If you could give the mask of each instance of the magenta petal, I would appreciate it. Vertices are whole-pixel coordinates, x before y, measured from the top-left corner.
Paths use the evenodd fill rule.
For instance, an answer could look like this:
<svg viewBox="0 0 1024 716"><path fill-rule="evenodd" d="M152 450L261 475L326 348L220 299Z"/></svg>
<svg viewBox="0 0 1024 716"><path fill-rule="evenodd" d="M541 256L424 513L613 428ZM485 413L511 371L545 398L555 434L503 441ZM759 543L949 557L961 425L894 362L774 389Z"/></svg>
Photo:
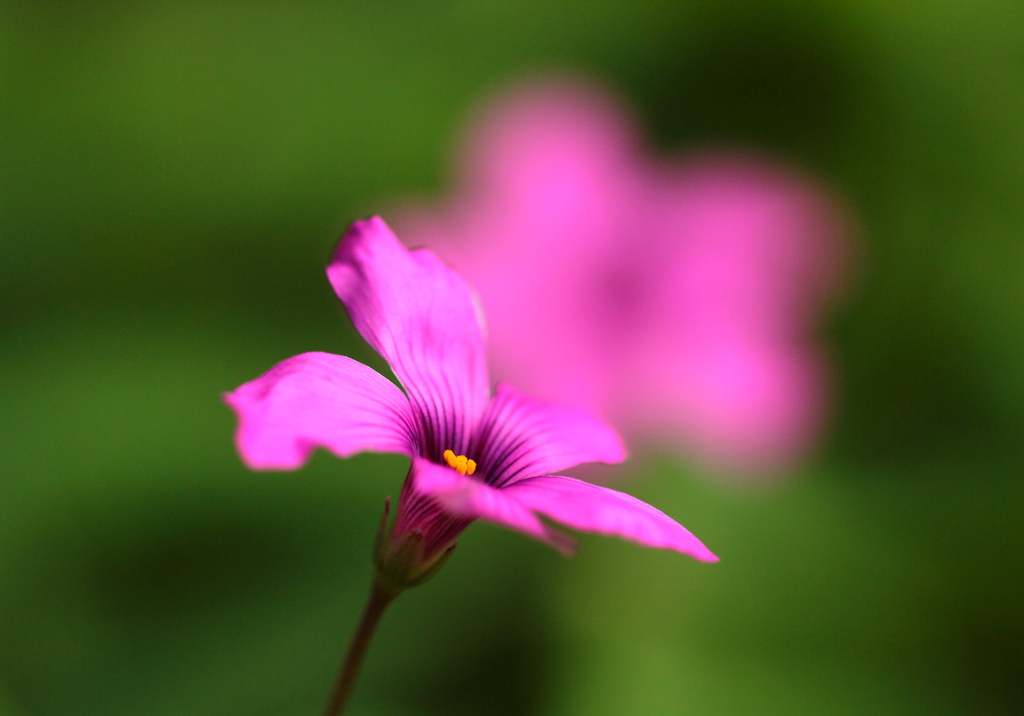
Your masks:
<svg viewBox="0 0 1024 716"><path fill-rule="evenodd" d="M470 449L489 485L501 487L521 479L560 471L579 464L590 462L617 463L626 459L626 450L621 438L613 428L585 411L564 405L551 403L526 396L508 384L500 384L480 424L478 442Z"/></svg>
<svg viewBox="0 0 1024 716"><path fill-rule="evenodd" d="M324 447L342 458L364 451L411 454L415 452L413 420L409 401L399 388L372 369L350 358L312 351L283 361L259 378L245 384L225 396L225 400L237 413L239 420L235 441L243 460L249 468L288 470L300 467L316 447Z"/></svg>
<svg viewBox="0 0 1024 716"><path fill-rule="evenodd" d="M719 559L685 528L657 509L627 494L571 478L558 476L544 476L521 481L501 491L532 510L577 530L619 536L647 546L674 550L692 556L701 561L714 562Z"/></svg>
<svg viewBox="0 0 1024 716"><path fill-rule="evenodd" d="M407 251L379 216L367 220L354 222L340 243L327 270L328 278L362 336L385 358L408 393L419 416L429 458L439 459L442 451L449 448L460 454L465 452L474 427L490 397L481 312L467 283L428 250Z"/></svg>
<svg viewBox="0 0 1024 716"><path fill-rule="evenodd" d="M454 516L472 519L481 519L504 526L528 535L568 553L573 551L574 544L571 538L547 526L527 507L506 491L497 489L472 478L461 475L454 470L419 458L414 458L415 490L434 499Z"/></svg>

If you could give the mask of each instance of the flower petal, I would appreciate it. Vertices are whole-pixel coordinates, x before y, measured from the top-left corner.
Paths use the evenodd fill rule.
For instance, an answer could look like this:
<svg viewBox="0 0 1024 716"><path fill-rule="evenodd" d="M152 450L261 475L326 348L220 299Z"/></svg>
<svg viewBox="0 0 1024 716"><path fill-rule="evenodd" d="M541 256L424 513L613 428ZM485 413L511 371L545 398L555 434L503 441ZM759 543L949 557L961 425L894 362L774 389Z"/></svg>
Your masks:
<svg viewBox="0 0 1024 716"><path fill-rule="evenodd" d="M372 369L347 357L316 352L295 356L280 363L262 376L225 395L225 402L235 410L239 418L235 441L243 460L249 468L288 470L301 467L316 447L324 447L342 458L364 451L415 454L414 422L409 401L399 388Z"/></svg>
<svg viewBox="0 0 1024 716"><path fill-rule="evenodd" d="M480 423L477 438L469 456L475 459L488 484L499 488L521 479L557 472L585 462L619 463L626 458L626 450L618 433L610 426L586 412L569 406L550 403L526 396L508 384L500 384Z"/></svg>
<svg viewBox="0 0 1024 716"><path fill-rule="evenodd" d="M701 561L714 562L719 559L685 528L657 509L627 494L571 478L559 476L544 476L520 481L500 491L510 498L536 512L577 530L619 536L647 546L674 550L692 556Z"/></svg>
<svg viewBox="0 0 1024 716"><path fill-rule="evenodd" d="M419 418L427 456L438 461L446 448L464 455L475 425L490 399L482 316L471 290L462 278L428 250L407 251L379 216L367 220L354 222L340 243L327 270L328 277L362 336L385 358L408 393Z"/></svg>
<svg viewBox="0 0 1024 716"><path fill-rule="evenodd" d="M415 490L434 499L453 515L471 519L481 519L516 530L555 547L566 554L575 550L574 540L543 523L531 510L512 496L508 491L496 489L473 478L461 475L451 468L439 465L420 458L414 458L415 469L411 473L415 478Z"/></svg>

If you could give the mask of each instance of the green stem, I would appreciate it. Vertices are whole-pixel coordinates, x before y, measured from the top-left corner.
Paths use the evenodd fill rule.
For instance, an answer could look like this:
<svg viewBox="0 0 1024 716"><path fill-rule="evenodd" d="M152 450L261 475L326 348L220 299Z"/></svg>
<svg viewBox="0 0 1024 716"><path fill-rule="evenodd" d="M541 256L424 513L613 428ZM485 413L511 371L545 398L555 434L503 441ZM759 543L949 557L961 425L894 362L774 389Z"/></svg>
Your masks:
<svg viewBox="0 0 1024 716"><path fill-rule="evenodd" d="M371 593L356 632L350 645L341 670L334 687L330 701L325 711L325 716L338 716L342 714L355 682L362 662L375 630L385 610L395 595L382 589L377 579L375 579Z"/></svg>

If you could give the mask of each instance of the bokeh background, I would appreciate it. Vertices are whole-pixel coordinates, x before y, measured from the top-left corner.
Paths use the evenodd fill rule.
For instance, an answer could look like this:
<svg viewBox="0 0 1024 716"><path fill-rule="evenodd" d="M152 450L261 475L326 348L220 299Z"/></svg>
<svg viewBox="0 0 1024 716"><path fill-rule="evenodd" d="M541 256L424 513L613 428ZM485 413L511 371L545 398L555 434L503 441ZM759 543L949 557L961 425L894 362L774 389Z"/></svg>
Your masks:
<svg viewBox="0 0 1024 716"><path fill-rule="evenodd" d="M351 709L352 714L1018 714L1024 712L1024 8L1019 2L612 2L601 0L526 2L9 2L0 12L0 709L4 716L178 714L298 715L320 712L372 575L368 553L385 494L397 495L405 467L402 458L364 455L345 462L320 453L297 474L249 474L232 448L233 417L219 396L295 352L324 350L376 361L347 322L322 273L330 248L349 220L393 207L396 198L442 196L451 180L452 152L471 112L491 92L532 73L566 69L600 79L631 103L654 150L672 154L710 145L755 150L804 166L842 195L859 219L858 271L847 299L821 328L835 367L833 415L824 439L800 466L768 482L724 480L676 455L642 455L620 485L680 519L723 558L714 566L600 537L585 537L574 561L490 525L472 525L441 576L398 600L382 625Z"/></svg>

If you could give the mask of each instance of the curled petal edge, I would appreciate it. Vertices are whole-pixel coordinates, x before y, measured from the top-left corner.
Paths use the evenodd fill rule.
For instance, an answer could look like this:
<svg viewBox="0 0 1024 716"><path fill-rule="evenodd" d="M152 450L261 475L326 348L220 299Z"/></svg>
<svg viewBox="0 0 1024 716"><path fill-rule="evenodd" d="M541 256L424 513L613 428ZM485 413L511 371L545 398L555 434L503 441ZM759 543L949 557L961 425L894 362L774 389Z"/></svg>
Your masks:
<svg viewBox="0 0 1024 716"><path fill-rule="evenodd" d="M509 496L531 510L562 524L577 530L621 537L649 547L667 549L689 555L700 561L716 563L719 559L707 547L683 526L656 508L625 493L564 476L544 476L522 480L507 488Z"/></svg>

